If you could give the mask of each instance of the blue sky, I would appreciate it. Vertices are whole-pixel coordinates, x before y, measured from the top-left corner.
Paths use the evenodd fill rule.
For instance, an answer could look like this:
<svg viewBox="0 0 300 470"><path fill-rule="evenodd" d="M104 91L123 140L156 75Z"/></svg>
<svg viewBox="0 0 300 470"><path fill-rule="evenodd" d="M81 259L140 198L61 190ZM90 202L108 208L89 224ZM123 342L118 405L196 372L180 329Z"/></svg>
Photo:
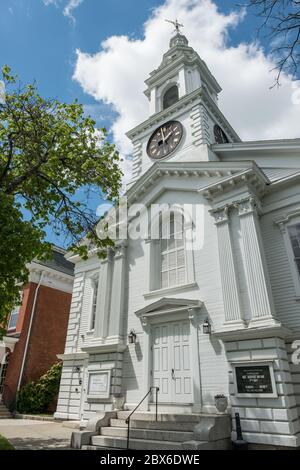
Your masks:
<svg viewBox="0 0 300 470"><path fill-rule="evenodd" d="M118 103L111 99L106 99L109 103L105 104L92 91L84 92L81 78L74 80L73 76L77 60L76 49L95 57L101 49L100 44L109 37L124 35L131 41L143 40L144 24L151 16L156 8L167 2L156 0L1 0L0 15L0 65L8 64L24 83L36 80L40 93L45 97L57 98L63 101L70 102L76 98L85 105L87 110L94 118L99 126L111 127L117 117L114 108L118 108ZM242 43L250 43L255 40L258 21L253 14L248 13L244 20L237 22L236 26L228 30L227 49L237 47ZM227 15L233 10L238 11L236 0L216 1L220 13ZM64 9L70 1L79 5L71 11L72 17L64 15ZM63 238L58 239L48 230L47 235L48 239L60 245L65 243ZM96 208L101 198L95 194L90 201L91 208ZM196 0L180 0L184 2L197 3ZM162 50L158 55L157 62L161 59ZM185 28L184 33L189 37L189 32Z"/></svg>

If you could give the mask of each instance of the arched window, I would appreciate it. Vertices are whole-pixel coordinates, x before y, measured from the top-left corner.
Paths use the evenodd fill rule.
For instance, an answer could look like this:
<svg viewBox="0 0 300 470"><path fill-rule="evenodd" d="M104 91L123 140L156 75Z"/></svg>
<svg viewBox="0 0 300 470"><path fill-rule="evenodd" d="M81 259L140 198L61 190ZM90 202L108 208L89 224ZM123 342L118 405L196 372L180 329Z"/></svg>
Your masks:
<svg viewBox="0 0 300 470"><path fill-rule="evenodd" d="M184 222L183 215L180 213L170 212L166 218L161 218L161 223L160 227L161 231L160 238L160 268L161 288L166 288L184 284L186 283L186 262L185 243Z"/></svg>
<svg viewBox="0 0 300 470"><path fill-rule="evenodd" d="M169 107L179 100L178 87L175 85L172 86L172 87L167 90L163 97L163 109L165 109Z"/></svg>

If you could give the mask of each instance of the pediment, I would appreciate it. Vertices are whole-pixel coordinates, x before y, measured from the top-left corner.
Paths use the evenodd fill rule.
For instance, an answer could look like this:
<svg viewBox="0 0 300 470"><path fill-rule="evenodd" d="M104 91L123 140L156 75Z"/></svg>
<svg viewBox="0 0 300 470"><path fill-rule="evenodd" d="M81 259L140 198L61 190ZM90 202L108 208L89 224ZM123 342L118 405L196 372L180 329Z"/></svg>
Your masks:
<svg viewBox="0 0 300 470"><path fill-rule="evenodd" d="M187 311L191 309L197 309L201 308L202 304L201 300L184 299L166 298L161 298L160 300L153 302L134 313L139 317L149 317L161 314L165 314L174 312L179 311Z"/></svg>
<svg viewBox="0 0 300 470"><path fill-rule="evenodd" d="M139 178L128 191L126 195L130 204L138 200L146 194L150 192L153 187L157 185L158 181L162 178L169 177L177 177L184 178L195 177L218 178L220 181L225 180L245 171L252 165L247 162L240 162L236 163L230 162L185 162L184 164L179 162L155 162L146 173Z"/></svg>

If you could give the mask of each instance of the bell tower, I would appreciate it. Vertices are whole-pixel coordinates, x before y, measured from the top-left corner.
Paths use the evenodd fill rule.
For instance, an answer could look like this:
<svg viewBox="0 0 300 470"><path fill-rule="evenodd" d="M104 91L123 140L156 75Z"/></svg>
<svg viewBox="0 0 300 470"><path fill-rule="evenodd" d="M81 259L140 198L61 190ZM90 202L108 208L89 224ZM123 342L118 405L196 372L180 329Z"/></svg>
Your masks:
<svg viewBox="0 0 300 470"><path fill-rule="evenodd" d="M155 162L159 160L176 162L211 161L219 159L211 149L212 144L221 144L240 141L239 137L221 112L218 105L218 96L222 89L206 64L189 44L185 35L181 34L180 29L181 25L177 21L171 22L175 27L175 35L171 38L168 51L164 54L160 65L153 71L145 82L146 86L145 94L149 102L149 118L126 134L133 142L133 167L132 184Z"/></svg>

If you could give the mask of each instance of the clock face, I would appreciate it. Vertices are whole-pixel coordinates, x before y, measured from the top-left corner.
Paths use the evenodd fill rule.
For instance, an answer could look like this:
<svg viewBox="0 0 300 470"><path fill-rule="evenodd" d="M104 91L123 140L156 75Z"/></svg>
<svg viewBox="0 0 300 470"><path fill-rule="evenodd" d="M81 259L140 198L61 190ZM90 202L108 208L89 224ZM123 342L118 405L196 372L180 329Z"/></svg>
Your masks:
<svg viewBox="0 0 300 470"><path fill-rule="evenodd" d="M219 125L215 125L214 128L214 135L216 143L221 144L228 143L229 141L225 133Z"/></svg>
<svg viewBox="0 0 300 470"><path fill-rule="evenodd" d="M154 132L150 138L147 147L147 153L150 158L155 159L159 159L163 158L167 156L175 150L178 146L182 138L183 132L183 127L181 123L177 121L170 121L157 128Z"/></svg>

